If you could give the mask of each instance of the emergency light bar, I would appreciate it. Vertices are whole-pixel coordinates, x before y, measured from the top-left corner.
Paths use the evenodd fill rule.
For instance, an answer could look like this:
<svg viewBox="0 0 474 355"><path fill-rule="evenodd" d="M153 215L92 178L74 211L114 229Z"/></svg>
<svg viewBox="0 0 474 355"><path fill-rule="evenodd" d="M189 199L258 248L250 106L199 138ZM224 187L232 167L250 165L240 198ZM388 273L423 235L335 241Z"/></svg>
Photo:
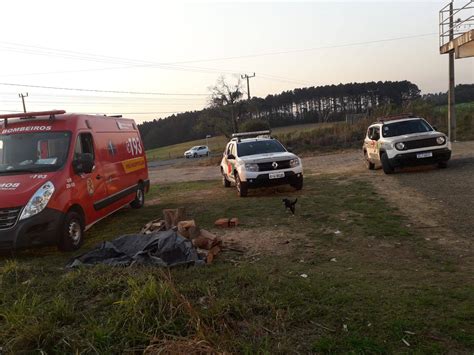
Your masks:
<svg viewBox="0 0 474 355"><path fill-rule="evenodd" d="M64 110L53 110L51 111L27 112L25 113L13 113L0 115L0 120L3 119L4 121L4 125L6 128L8 121L9 118L18 118L22 119L35 118L43 116L49 116L49 119L53 120L57 114L63 114L67 112Z"/></svg>
<svg viewBox="0 0 474 355"><path fill-rule="evenodd" d="M238 133L234 133L232 134L232 138L250 137L254 137L264 135L269 135L271 134L271 130L267 130L263 131L246 132Z"/></svg>
<svg viewBox="0 0 474 355"><path fill-rule="evenodd" d="M415 118L417 117L412 114L414 113L402 113L400 114L392 115L381 117L380 116L377 120L378 122L382 122L400 119L409 118Z"/></svg>

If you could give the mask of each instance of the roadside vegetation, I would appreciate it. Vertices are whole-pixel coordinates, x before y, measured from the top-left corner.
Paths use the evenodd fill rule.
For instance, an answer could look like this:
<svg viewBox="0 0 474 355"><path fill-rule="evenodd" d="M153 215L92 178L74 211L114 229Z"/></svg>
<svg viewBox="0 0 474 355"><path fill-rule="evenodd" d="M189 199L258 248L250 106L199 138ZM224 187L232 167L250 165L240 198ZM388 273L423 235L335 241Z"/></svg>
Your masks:
<svg viewBox="0 0 474 355"><path fill-rule="evenodd" d="M338 122L322 124L321 123L297 125L272 129L272 134L291 150L299 154L335 151L361 147L367 128L377 117L404 112L410 112L425 118L439 130L447 134L447 106L438 106L423 100L418 100L407 104L404 108L386 107L376 110L367 118L363 117L354 123ZM457 127L458 141L474 140L474 102L456 104ZM182 157L184 151L195 145L205 145L205 140L194 141L147 151L147 158L151 161ZM222 153L229 139L223 136L209 138L209 147L213 153ZM215 158L211 163L220 163ZM264 122L259 122L264 126Z"/></svg>
<svg viewBox="0 0 474 355"><path fill-rule="evenodd" d="M201 140L196 140L169 146L159 148L146 151L147 158L149 161L182 158L185 151L194 146L201 145L206 145L206 139L199 139ZM295 125L283 127L278 127L271 130L275 134L293 133L313 129L317 127L328 127L333 124L329 124L311 123L307 124ZM207 139L207 144L213 154L217 154L221 155L229 139L222 135L218 136Z"/></svg>
<svg viewBox="0 0 474 355"><path fill-rule="evenodd" d="M470 353L474 347L474 313L472 272L457 256L425 239L421 231L410 227L401 213L387 204L368 182L351 178L332 176L307 177L305 188L300 193L286 188L253 191L246 199L236 198L234 189L224 189L215 181L172 184L154 187L149 199L159 204L148 204L142 211L124 210L92 227L82 251L87 251L96 244L123 234L137 232L147 221L161 216L163 208L185 207L190 217L195 218L200 226L218 233L228 244L232 238L233 249L221 253L213 264L205 267L176 268L169 270L150 267L130 267L126 268L99 266L68 270L63 267L75 254L60 254L53 247L0 256L0 343L5 353L33 352L82 353L164 352L177 353L218 352L241 353L331 353L350 352L361 353L404 352L427 353ZM238 217L242 224L234 230L216 230L212 222L219 217ZM282 197L298 198L297 213L293 216L283 209Z"/></svg>

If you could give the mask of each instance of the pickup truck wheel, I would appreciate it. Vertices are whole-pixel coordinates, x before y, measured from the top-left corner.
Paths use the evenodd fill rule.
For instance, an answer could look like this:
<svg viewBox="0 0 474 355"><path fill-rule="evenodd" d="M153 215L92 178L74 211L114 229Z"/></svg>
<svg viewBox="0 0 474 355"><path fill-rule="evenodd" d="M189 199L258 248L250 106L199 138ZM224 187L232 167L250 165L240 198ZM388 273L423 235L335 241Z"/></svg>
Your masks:
<svg viewBox="0 0 474 355"><path fill-rule="evenodd" d="M238 196L241 197L246 197L248 192L248 187L247 182L242 182L238 174L237 173L235 177Z"/></svg>
<svg viewBox="0 0 474 355"><path fill-rule="evenodd" d="M385 174L392 174L394 173L394 169L391 165L389 161L388 157L386 153L382 153L381 158L382 167Z"/></svg>
<svg viewBox="0 0 474 355"><path fill-rule="evenodd" d="M371 162L370 161L368 155L366 151L364 151L364 156L366 165L369 170L374 170L375 168L375 164Z"/></svg>
<svg viewBox="0 0 474 355"><path fill-rule="evenodd" d="M64 219L64 222L60 231L60 237L58 247L61 251L67 252L76 250L80 248L83 242L84 234L84 221L82 216L78 212L72 211L67 213Z"/></svg>
<svg viewBox="0 0 474 355"><path fill-rule="evenodd" d="M297 190L301 190L303 187L303 178L302 176L300 177L295 179L290 185Z"/></svg>
<svg viewBox="0 0 474 355"><path fill-rule="evenodd" d="M139 209L143 207L145 202L145 196L144 189L142 185L139 185L137 189L135 198L130 204L131 207L135 209Z"/></svg>
<svg viewBox="0 0 474 355"><path fill-rule="evenodd" d="M438 162L438 166L440 169L444 169L447 168L448 164L448 162L446 161L440 161L442 162Z"/></svg>

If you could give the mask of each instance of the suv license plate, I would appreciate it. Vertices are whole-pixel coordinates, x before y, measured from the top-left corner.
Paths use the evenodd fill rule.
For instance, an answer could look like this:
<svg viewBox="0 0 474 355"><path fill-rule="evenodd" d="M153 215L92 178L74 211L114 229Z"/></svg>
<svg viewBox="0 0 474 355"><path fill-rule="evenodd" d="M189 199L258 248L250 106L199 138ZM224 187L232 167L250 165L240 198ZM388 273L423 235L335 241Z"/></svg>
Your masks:
<svg viewBox="0 0 474 355"><path fill-rule="evenodd" d="M417 156L418 159L423 158L428 158L433 156L433 153L431 152L427 152L425 153L418 153Z"/></svg>
<svg viewBox="0 0 474 355"><path fill-rule="evenodd" d="M284 172L277 172L275 173L270 173L269 175L269 179L275 179L282 178L286 175L285 174Z"/></svg>

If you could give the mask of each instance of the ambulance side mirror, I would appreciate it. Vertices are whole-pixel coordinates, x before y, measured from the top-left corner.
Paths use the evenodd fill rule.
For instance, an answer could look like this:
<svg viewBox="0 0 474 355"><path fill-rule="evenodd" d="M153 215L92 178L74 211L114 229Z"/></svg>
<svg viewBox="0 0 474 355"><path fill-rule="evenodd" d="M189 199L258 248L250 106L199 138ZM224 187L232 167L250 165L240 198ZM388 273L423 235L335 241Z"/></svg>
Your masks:
<svg viewBox="0 0 474 355"><path fill-rule="evenodd" d="M92 172L94 167L94 162L92 154L88 153L82 153L75 158L72 163L73 169L76 174L88 174Z"/></svg>

